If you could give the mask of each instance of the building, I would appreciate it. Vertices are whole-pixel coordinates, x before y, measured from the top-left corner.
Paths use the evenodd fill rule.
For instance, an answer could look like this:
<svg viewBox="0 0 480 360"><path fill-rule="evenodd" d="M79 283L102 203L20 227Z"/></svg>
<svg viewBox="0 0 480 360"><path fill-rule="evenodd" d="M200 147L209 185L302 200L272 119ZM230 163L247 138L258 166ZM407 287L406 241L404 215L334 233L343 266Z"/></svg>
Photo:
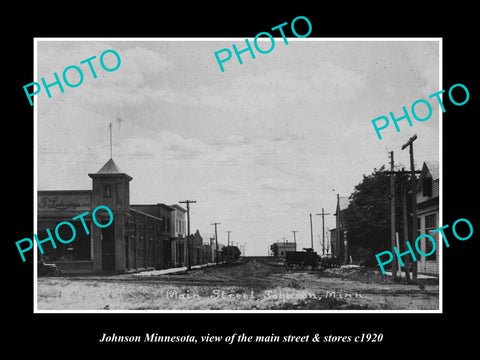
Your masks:
<svg viewBox="0 0 480 360"><path fill-rule="evenodd" d="M138 205L134 204L130 205L131 212L142 214L147 214L154 218L160 220L160 225L156 229L157 232L156 237L157 244L155 246L154 252L156 251L161 252L161 256L156 256L156 264L155 268L169 268L175 266L175 264L171 255L172 251L172 248L176 239L174 230L172 226L172 221L174 209L175 207L160 203L155 204L144 204Z"/></svg>
<svg viewBox="0 0 480 360"><path fill-rule="evenodd" d="M198 230L197 229L195 233L190 235L190 239L192 252L192 265L197 265L199 264L211 262L211 261L208 257L208 249L206 252L204 249L203 243L203 239Z"/></svg>
<svg viewBox="0 0 480 360"><path fill-rule="evenodd" d="M187 243L185 239L186 239L186 210L182 207L176 204L172 206L173 210L171 218L171 226L173 231L174 241L172 244L172 256L173 266L186 266Z"/></svg>
<svg viewBox="0 0 480 360"><path fill-rule="evenodd" d="M92 229L92 223L91 217L92 209L92 190L67 190L65 191L38 191L37 196L37 212L38 216L37 229L36 233L39 240L47 239L48 235L46 230L48 229L52 232L59 223L63 221L71 221L73 217L77 216L88 211L88 215L84 217L87 229ZM78 272L92 272L94 263L93 254L94 248L91 239L91 235L86 234L81 223L76 221L72 221L77 235L75 240L69 244L58 243L56 249L53 249L51 245L47 243L43 246L45 252L44 257L46 261L54 261L60 263L68 263L68 267L76 268ZM62 234L64 228L60 228L59 235L65 239L69 239L71 234Z"/></svg>
<svg viewBox="0 0 480 360"><path fill-rule="evenodd" d="M341 261L347 264L348 260L348 247L347 234L345 228L344 210L348 207L350 203L350 199L347 197L342 197L337 194L337 203L335 212L333 216L336 216L336 227L330 230L331 253Z"/></svg>
<svg viewBox="0 0 480 360"><path fill-rule="evenodd" d="M271 251L275 257L284 257L286 256L286 252L293 251L297 251L297 246L296 242L285 242L277 241L277 242L271 245L270 247Z"/></svg>
<svg viewBox="0 0 480 360"><path fill-rule="evenodd" d="M432 230L439 228L439 162L424 161L420 176L417 183L416 195L417 205L417 215L418 235L423 234L430 234L435 240L437 250L441 245L439 242L439 232L432 233ZM439 274L439 251L438 250L428 257L422 256L417 260L418 272L431 273ZM420 240L420 248L423 253L428 254L433 250L433 243L425 237Z"/></svg>
<svg viewBox="0 0 480 360"><path fill-rule="evenodd" d="M116 272L136 271L167 268L185 265L185 210L177 205L167 205L162 203L134 205L130 204L130 184L132 177L120 170L113 160L109 159L98 172L87 174L92 180L92 190L67 190L37 191L37 234L39 241L48 238L47 228L53 234L57 225L63 221L70 221L77 231L75 240L67 244L56 241L56 248L48 241L43 245L44 253L42 257L47 262L56 264L64 274L73 273ZM101 205L107 206L113 212L113 221L110 226L103 228L93 225L91 217L92 211ZM107 212L97 211L96 220L105 224L111 219ZM59 228L59 236L63 239L71 238L72 230L64 226ZM80 220L71 221L75 216L88 212L84 217L86 232ZM197 263L208 257L203 254L212 250L202 248L202 255L197 254Z"/></svg>

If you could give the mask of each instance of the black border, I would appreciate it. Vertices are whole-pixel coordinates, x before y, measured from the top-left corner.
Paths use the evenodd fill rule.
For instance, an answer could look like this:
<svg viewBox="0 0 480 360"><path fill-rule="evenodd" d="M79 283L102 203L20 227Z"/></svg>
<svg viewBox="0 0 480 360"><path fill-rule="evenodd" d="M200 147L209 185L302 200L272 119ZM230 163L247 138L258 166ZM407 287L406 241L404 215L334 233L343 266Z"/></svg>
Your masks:
<svg viewBox="0 0 480 360"><path fill-rule="evenodd" d="M3 145L7 217L4 256L7 260L3 275L7 281L4 292L8 305L3 310L13 318L8 323L7 344L18 351L20 344L32 343L37 354L54 356L58 345L72 351L65 356L83 353L92 355L99 350L113 351L136 347L157 352L155 356L171 356L160 352L164 349L197 350L201 345L173 344L100 344L96 341L104 331L135 335L153 332L168 335L191 335L245 333L250 335L287 334L355 335L364 332L385 334L382 343L346 344L270 344L270 350L287 347L312 348L321 355L330 350L339 351L345 347L359 351L366 349L370 354L387 355L386 348L408 355L433 352L459 344L465 351L474 344L474 329L466 327L476 310L475 264L478 258L478 219L472 205L476 203L476 165L474 156L477 86L473 79L475 72L475 20L468 17L477 10L449 4L447 8L436 2L423 9L417 4L399 3L396 8L341 4L336 10L319 4L298 9L292 9L293 4L273 4L260 11L259 6L225 3L217 6L202 4L197 10L184 3L182 10L173 10L160 4L139 4L126 6L117 4L87 5L68 12L68 6L35 9L36 5L20 11L14 25L2 25L7 51L3 57L7 85L4 90L6 113ZM467 218L473 223L475 231L471 239L464 242L453 240L449 249L444 248L444 314L438 314L140 314L33 314L32 256L22 263L13 242L33 234L33 112L25 98L22 86L33 80L33 37L250 37L300 15L308 17L313 26L312 37L443 37L444 90L457 83L465 84L470 92L470 101L462 107L456 107L444 100L446 111L443 118L443 194L444 224L452 224L457 218ZM255 344L244 344L232 346L203 344L213 351L217 348L251 348ZM204 353L212 357L216 353Z"/></svg>

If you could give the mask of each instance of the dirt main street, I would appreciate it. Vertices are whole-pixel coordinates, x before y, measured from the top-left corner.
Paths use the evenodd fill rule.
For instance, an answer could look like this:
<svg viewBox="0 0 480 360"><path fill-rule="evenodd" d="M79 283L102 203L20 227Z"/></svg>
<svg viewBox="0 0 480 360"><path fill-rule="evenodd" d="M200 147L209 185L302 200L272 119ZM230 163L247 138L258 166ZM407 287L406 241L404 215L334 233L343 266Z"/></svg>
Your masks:
<svg viewBox="0 0 480 360"><path fill-rule="evenodd" d="M388 277L380 275L379 270L352 266L322 270L286 270L282 263L271 258L245 258L234 264L224 264L170 274L156 274L152 272L106 276L80 276L42 277L38 278L37 296L37 310L238 310L437 310L439 306L439 284L426 284L408 285L394 284Z"/></svg>

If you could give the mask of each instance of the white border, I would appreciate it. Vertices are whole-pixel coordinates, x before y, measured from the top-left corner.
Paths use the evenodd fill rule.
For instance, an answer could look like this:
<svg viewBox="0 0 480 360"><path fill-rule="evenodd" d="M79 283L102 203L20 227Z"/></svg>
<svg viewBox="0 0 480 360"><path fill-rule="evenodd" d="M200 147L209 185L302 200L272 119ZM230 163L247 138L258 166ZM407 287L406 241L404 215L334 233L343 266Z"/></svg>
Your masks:
<svg viewBox="0 0 480 360"><path fill-rule="evenodd" d="M37 251L33 251L34 273L34 313L75 313L110 314L123 314L127 313L146 314L172 313L176 314L191 313L200 313L205 314L216 313L283 314L308 314L331 313L340 314L363 313L375 314L382 313L395 313L408 314L443 313L443 246L438 246L439 250L439 309L435 310L312 310L39 310L37 302ZM146 38L86 37L60 38L39 37L34 39L34 80L36 83L38 78L37 69L37 42L42 41L132 41L136 42L147 41L151 42L157 41L243 41L247 38L237 37L213 38L194 38L184 37L162 38ZM303 41L350 41L354 42L391 41L437 41L439 45L439 91L443 90L443 37L399 37L347 38L320 38L316 37L294 38L287 37L288 42ZM443 129L443 112L439 110L439 170L440 176L439 193L439 226L443 226L443 145L442 141ZM33 104L34 116L34 192L33 196L34 218L34 233L37 233L37 156L37 100ZM273 38L277 41L282 40L281 36ZM260 41L266 41L266 38L259 38ZM248 36L249 40L254 38Z"/></svg>

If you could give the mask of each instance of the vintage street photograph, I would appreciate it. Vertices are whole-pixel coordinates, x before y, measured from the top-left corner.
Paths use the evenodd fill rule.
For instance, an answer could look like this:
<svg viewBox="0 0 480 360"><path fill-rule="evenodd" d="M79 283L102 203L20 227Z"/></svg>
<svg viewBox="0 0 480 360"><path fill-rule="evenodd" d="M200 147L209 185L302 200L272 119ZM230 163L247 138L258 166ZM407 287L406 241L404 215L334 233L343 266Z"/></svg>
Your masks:
<svg viewBox="0 0 480 360"><path fill-rule="evenodd" d="M246 38L35 38L35 94L33 98L35 119L35 233L40 246L35 246L34 312L442 312L442 237L436 229L441 228L442 109L437 98L447 99L448 88L440 97L430 96L442 90L442 38L288 38L288 44L274 33L275 40ZM382 266L377 254L396 251L402 256L381 256ZM417 246L408 253L407 241Z"/></svg>

